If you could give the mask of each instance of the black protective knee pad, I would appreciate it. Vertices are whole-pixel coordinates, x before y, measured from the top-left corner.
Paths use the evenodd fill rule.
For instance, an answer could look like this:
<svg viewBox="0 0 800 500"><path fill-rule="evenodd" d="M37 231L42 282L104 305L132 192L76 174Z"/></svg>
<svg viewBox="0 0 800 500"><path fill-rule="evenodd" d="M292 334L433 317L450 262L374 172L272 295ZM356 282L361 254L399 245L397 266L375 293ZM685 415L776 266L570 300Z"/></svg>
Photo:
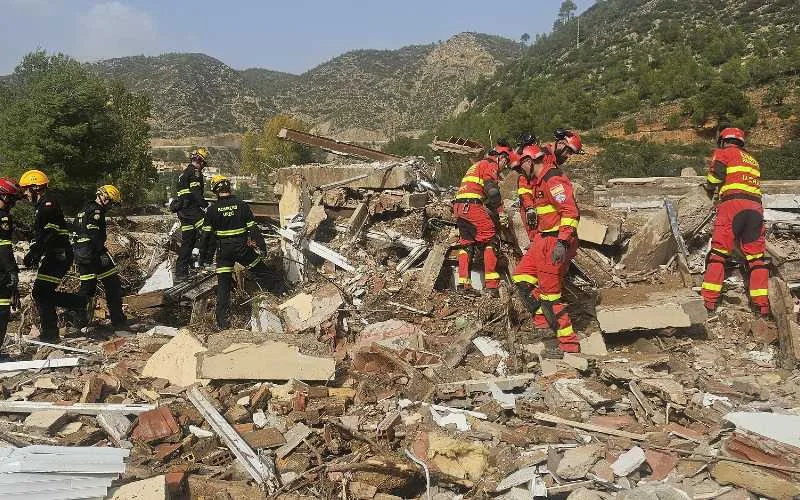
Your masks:
<svg viewBox="0 0 800 500"><path fill-rule="evenodd" d="M734 216L732 224L732 228L737 240L743 243L750 243L759 239L761 235L763 223L763 217L757 210L743 210Z"/></svg>
<svg viewBox="0 0 800 500"><path fill-rule="evenodd" d="M540 302L535 299L532 295L533 286L529 283L522 282L520 283L516 283L516 287L519 293L521 299L526 308L530 313L535 315L540 307Z"/></svg>
<svg viewBox="0 0 800 500"><path fill-rule="evenodd" d="M477 236L477 228L474 224L462 218L457 218L456 224L461 236L465 240L475 240Z"/></svg>

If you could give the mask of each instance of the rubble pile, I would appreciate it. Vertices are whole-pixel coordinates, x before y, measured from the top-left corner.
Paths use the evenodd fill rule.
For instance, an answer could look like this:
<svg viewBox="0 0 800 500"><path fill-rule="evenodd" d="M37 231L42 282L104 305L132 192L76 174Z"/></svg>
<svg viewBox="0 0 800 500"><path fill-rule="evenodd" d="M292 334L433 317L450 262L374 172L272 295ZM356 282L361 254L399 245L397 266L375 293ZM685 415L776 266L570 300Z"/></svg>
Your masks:
<svg viewBox="0 0 800 500"><path fill-rule="evenodd" d="M299 166L280 174L278 214L263 221L285 292L256 290L236 271L241 286L234 310L248 329L211 330L214 272L200 271L188 284L153 286L125 298L128 311L142 323L136 334L101 330L68 336L60 346L44 345L27 334L17 341L16 361L1 364L0 441L0 496L20 491L16 479L43 485L72 499L103 496L108 474L116 474L110 498L409 498L732 499L762 497L789 499L800 494L800 373L795 368L798 330L794 291L795 233L775 230L769 236L774 276L770 291L776 323L753 319L739 270L726 283L725 304L709 318L696 289L708 243L710 203L693 178L616 180L581 195L580 249L566 294L583 352L556 360L543 357L543 340L534 335L530 316L507 283L499 297L458 295L453 289L456 237L447 194L436 189L420 160L387 161L339 167ZM138 268L156 275L165 260L166 227L137 228ZM503 231L503 253L509 273L529 242L510 204L511 226ZM41 454L70 455L81 467L58 466ZM90 454L87 449L124 449L116 455ZM799 207L783 205L776 217L785 218ZM626 206L615 193L624 184ZM665 197L677 215L671 223ZM791 184L775 195L784 200Z"/></svg>

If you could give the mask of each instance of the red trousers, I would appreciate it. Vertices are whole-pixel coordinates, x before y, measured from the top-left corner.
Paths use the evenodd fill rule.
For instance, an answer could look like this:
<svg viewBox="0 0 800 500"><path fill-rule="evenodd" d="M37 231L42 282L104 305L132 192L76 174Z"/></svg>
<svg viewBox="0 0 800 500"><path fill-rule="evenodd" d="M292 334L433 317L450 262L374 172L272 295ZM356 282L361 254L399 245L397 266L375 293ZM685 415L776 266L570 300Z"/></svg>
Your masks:
<svg viewBox="0 0 800 500"><path fill-rule="evenodd" d="M765 245L765 233L762 205L756 201L745 199L723 200L719 205L713 228L712 240L702 287L702 295L707 308L712 311L716 306L722 290L722 285L725 278L725 263L731 256L733 250L738 245L747 261L749 272L749 293L752 303L758 307L763 315L769 312L768 288L769 272L764 261Z"/></svg>
<svg viewBox="0 0 800 500"><path fill-rule="evenodd" d="M554 233L552 236L536 233L530 247L515 269L512 278L523 296L523 300L529 308L533 308L533 323L536 328L549 328L553 330L559 342L560 349L565 352L580 352L580 347L578 338L573 329L565 304L561 301L562 282L577 251L577 239L572 240L568 249L566 258L561 264L553 264L551 258L552 251L558 240Z"/></svg>
<svg viewBox="0 0 800 500"><path fill-rule="evenodd" d="M470 267L473 254L477 250L483 250L484 278L486 288L498 288L500 276L497 270L497 258L495 245L497 238L497 230L496 223L492 214L482 203L461 203L457 202L453 204L453 209L460 235L459 243L462 247L458 256L458 267L459 285L466 287L471 286L470 273Z"/></svg>

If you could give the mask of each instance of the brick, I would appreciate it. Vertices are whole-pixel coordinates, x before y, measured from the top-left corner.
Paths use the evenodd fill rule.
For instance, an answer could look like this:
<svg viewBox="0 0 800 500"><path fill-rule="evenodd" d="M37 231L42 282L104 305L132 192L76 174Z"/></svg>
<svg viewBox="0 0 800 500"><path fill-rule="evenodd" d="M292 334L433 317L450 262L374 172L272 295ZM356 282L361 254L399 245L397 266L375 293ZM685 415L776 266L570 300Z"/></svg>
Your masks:
<svg viewBox="0 0 800 500"><path fill-rule="evenodd" d="M660 481L666 478L670 472L674 469L678 462L678 458L677 455L650 449L645 452L646 460L652 471L651 475L648 479L652 481Z"/></svg>
<svg viewBox="0 0 800 500"><path fill-rule="evenodd" d="M245 433L241 435L244 438L248 445L255 449L268 448L275 448L281 446L287 442L280 431L273 427L268 427L263 429Z"/></svg>

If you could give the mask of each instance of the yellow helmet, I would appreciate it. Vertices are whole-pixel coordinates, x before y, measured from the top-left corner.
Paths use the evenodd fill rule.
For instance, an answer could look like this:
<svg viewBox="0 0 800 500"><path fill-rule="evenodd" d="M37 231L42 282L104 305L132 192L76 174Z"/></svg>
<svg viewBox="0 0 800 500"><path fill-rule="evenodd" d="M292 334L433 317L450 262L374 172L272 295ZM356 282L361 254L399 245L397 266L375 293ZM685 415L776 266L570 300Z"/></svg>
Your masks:
<svg viewBox="0 0 800 500"><path fill-rule="evenodd" d="M33 186L45 186L49 184L49 180L47 176L42 171L38 170L29 170L22 174L20 178L19 184L22 189L27 188Z"/></svg>
<svg viewBox="0 0 800 500"><path fill-rule="evenodd" d="M192 153L192 157L198 157L202 159L205 163L208 159L209 155L209 151L204 147L201 147L197 149Z"/></svg>
<svg viewBox="0 0 800 500"><path fill-rule="evenodd" d="M104 195L110 200L114 203L119 204L122 202L122 197L121 193L119 189L113 185L108 184L102 186L98 188L97 193Z"/></svg>
<svg viewBox="0 0 800 500"><path fill-rule="evenodd" d="M211 190L216 193L222 186L227 184L228 189L230 186L230 180L226 176L219 174L215 174L217 175L212 176L211 183Z"/></svg>

